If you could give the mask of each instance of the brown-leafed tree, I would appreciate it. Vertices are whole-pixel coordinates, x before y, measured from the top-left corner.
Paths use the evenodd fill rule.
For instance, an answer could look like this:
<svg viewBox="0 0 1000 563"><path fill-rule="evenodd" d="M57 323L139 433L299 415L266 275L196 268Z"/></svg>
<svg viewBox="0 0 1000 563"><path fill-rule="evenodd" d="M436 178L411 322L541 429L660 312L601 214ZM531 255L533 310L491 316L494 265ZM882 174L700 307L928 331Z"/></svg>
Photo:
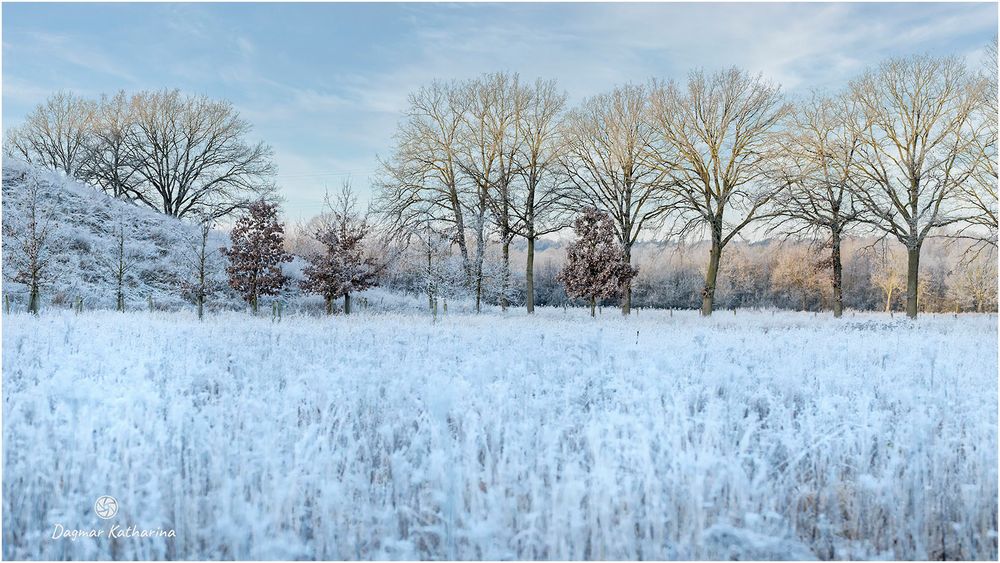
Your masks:
<svg viewBox="0 0 1000 563"><path fill-rule="evenodd" d="M782 186L781 194L773 200L776 218L768 231L780 230L785 236L818 235L827 241L825 245L830 249L829 263L830 267L834 316L840 318L843 312L843 268L841 246L844 233L859 220L860 209L855 204L850 185L852 179L860 182L857 157L860 142L857 131L849 125L857 111L852 102L842 97L822 97L814 94L811 100L795 110L780 138L781 153L775 182Z"/></svg>
<svg viewBox="0 0 1000 563"><path fill-rule="evenodd" d="M568 185L563 194L563 203L570 209L594 207L610 215L619 242L624 250L626 260L631 261L632 248L642 232L656 226L668 208L664 183L665 171L652 156L654 133L649 121L649 98L647 89L641 86L628 85L589 99L567 116L563 132L563 169ZM623 289L622 314L630 313L632 288L630 279Z"/></svg>
<svg viewBox="0 0 1000 563"><path fill-rule="evenodd" d="M694 70L683 87L673 82L654 84L651 104L653 119L657 132L657 156L664 172L668 173L672 210L678 216L675 233L681 236L696 232L708 232L711 244L702 297L702 315L710 315L713 309L720 262L725 246L754 220L762 217L764 208L775 194L776 186L767 175L774 160L774 136L778 125L791 109L784 103L778 86L737 68L710 74Z"/></svg>
<svg viewBox="0 0 1000 563"><path fill-rule="evenodd" d="M253 312L257 314L259 297L265 295L276 295L287 282L280 265L293 259L284 249L283 244L284 227L278 221L278 209L276 204L261 199L250 204L245 212L237 221L231 233L231 247L219 249L230 260L226 270L229 277L229 283L251 307Z"/></svg>
<svg viewBox="0 0 1000 563"><path fill-rule="evenodd" d="M633 278L638 274L638 269L630 265L626 249L619 239L612 219L605 213L595 208L588 208L574 222L574 231L577 238L567 248L567 258L556 279L564 285L568 297L589 299L591 316L595 315L596 300L618 295L624 296Z"/></svg>
<svg viewBox="0 0 1000 563"><path fill-rule="evenodd" d="M367 215L363 217L356 212L356 201L349 184L345 184L334 203L330 205L329 220L315 231L315 237L323 249L306 257L309 263L304 269L305 279L301 285L304 290L324 297L327 315L332 313L334 300L344 297L344 314L351 314L351 294L377 285L380 266L372 255L367 252L364 244L372 231Z"/></svg>
<svg viewBox="0 0 1000 563"><path fill-rule="evenodd" d="M858 155L858 180L852 186L855 199L866 210L866 222L899 242L907 249L906 314L915 319L918 311L919 265L922 245L928 236L963 220L963 215L956 207L956 196L976 171L976 123L974 112L983 95L985 80L969 72L964 63L956 57L915 56L891 59L868 71L851 83L851 97L859 109L858 119L850 123L860 140Z"/></svg>

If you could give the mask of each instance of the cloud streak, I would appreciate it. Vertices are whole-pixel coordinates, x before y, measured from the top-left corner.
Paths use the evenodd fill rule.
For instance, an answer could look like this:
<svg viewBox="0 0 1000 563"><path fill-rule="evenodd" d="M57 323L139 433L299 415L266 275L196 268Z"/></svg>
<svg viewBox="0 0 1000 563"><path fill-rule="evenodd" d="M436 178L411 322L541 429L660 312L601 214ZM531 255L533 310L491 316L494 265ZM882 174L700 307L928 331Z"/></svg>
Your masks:
<svg viewBox="0 0 1000 563"><path fill-rule="evenodd" d="M624 82L643 82L652 77L683 79L692 68L717 69L738 64L778 82L793 97L812 88L836 89L867 66L889 56L921 53L962 55L973 60L996 31L997 4L613 4L285 4L5 5L4 10L4 121L18 122L48 92L66 88L87 94L124 88L178 88L230 99L255 126L255 134L274 145L290 216L311 214L325 187L350 170L358 188L367 189L366 173L376 169L375 154L386 155L408 93L434 79L462 79L497 70L518 71L524 79L556 78L574 103Z"/></svg>

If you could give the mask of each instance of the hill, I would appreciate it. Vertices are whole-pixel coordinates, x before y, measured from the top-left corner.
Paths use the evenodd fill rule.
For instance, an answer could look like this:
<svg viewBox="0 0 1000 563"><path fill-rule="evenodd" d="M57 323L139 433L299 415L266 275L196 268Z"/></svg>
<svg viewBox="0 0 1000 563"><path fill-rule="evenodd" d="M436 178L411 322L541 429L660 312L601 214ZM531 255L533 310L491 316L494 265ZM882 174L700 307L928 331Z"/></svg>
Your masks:
<svg viewBox="0 0 1000 563"><path fill-rule="evenodd" d="M194 254L199 238L196 225L109 196L63 175L9 159L3 163L2 220L5 230L23 228L30 205L30 186L37 186L37 212L41 222L48 222L51 230L47 272L42 290L42 307L71 307L80 298L85 308L114 308L116 299L117 232L124 230L124 253L128 267L125 277L124 290L127 309L147 308L150 298L157 309L176 309L192 306L182 290L186 281L193 280ZM213 251L209 264L211 275L220 288L208 303L210 309L240 307L239 297L225 286L224 260L217 250L229 242L227 233L213 230L207 246ZM24 309L28 300L28 287L13 280L16 273L11 258L17 251L11 237L5 236L3 248L3 294L11 300L12 310Z"/></svg>

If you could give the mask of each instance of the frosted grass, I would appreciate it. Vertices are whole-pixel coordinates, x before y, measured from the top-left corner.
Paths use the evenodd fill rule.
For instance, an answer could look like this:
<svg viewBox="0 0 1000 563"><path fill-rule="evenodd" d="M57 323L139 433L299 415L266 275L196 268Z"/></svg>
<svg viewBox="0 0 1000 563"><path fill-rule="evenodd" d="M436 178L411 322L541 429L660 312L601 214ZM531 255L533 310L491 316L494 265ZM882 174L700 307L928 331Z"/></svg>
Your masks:
<svg viewBox="0 0 1000 563"><path fill-rule="evenodd" d="M233 313L199 323L187 314L50 313L38 318L10 314L3 322L3 554L5 558L84 558L559 559L814 558L995 559L997 555L997 337L995 316L923 316L916 322L863 314L840 321L808 314L720 313L707 321L689 313L647 312L623 320L608 311L592 321L585 311L542 310L534 320L520 314L450 315L433 324L428 316L399 314L326 318L288 317L281 324ZM177 538L51 540L54 524L77 528L101 527L91 507L99 495L114 495L121 505L115 523L176 529Z"/></svg>

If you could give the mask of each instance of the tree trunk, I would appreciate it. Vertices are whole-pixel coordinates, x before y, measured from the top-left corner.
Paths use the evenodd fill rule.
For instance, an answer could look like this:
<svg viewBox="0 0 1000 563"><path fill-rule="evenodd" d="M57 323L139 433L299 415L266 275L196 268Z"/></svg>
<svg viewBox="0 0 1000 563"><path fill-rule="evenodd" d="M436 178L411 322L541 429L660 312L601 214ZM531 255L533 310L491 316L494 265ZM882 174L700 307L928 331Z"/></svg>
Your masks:
<svg viewBox="0 0 1000 563"><path fill-rule="evenodd" d="M842 268L841 245L840 231L837 229L833 229L831 245L832 265L833 305L833 313L835 318L841 318L843 311L842 276Z"/></svg>
<svg viewBox="0 0 1000 563"><path fill-rule="evenodd" d="M534 310L534 284L533 275L535 238L532 236L527 238L527 249L526 278L526 306L528 314L533 314Z"/></svg>
<svg viewBox="0 0 1000 563"><path fill-rule="evenodd" d="M917 318L918 306L918 280L920 249L920 245L908 249L907 295L906 313L909 318L913 319Z"/></svg>
<svg viewBox="0 0 1000 563"><path fill-rule="evenodd" d="M31 284L29 298L28 310L31 314L38 315L40 306L40 295L38 283L33 281Z"/></svg>
<svg viewBox="0 0 1000 563"><path fill-rule="evenodd" d="M429 309L431 311L434 307L434 298L432 284L432 253L429 245L428 247L427 260L427 290Z"/></svg>
<svg viewBox="0 0 1000 563"><path fill-rule="evenodd" d="M350 295L349 293L345 293L344 298L344 311L345 315L347 315L351 313L351 300Z"/></svg>
<svg viewBox="0 0 1000 563"><path fill-rule="evenodd" d="M449 187L449 195L451 208L455 217L456 237L459 248L467 283L471 281L472 274L465 231L464 217L456 186L452 183Z"/></svg>
<svg viewBox="0 0 1000 563"><path fill-rule="evenodd" d="M199 320L203 320L204 306L204 296L200 294L197 297L197 316Z"/></svg>
<svg viewBox="0 0 1000 563"><path fill-rule="evenodd" d="M623 315L629 315L631 310L632 282L631 277L624 288L621 307ZM631 246L625 244L625 262L630 265L631 263Z"/></svg>
<svg viewBox="0 0 1000 563"><path fill-rule="evenodd" d="M481 312L482 287L482 283L481 270L477 276L476 285L476 300L475 305L477 314Z"/></svg>
<svg viewBox="0 0 1000 563"><path fill-rule="evenodd" d="M887 292L885 311L883 312L890 312L891 308L893 289L890 287Z"/></svg>
<svg viewBox="0 0 1000 563"><path fill-rule="evenodd" d="M252 312L255 316L258 312L258 299L257 295L253 295L251 298L250 303Z"/></svg>
<svg viewBox="0 0 1000 563"><path fill-rule="evenodd" d="M333 298L328 296L324 298L325 304L325 309L326 315L331 315L333 312Z"/></svg>
<svg viewBox="0 0 1000 563"><path fill-rule="evenodd" d="M591 296L590 301L590 307L591 317L595 317L596 302L596 298L595 296Z"/></svg>
<svg viewBox="0 0 1000 563"><path fill-rule="evenodd" d="M116 299L116 310L120 312L125 312L125 302L123 293L120 287L118 288ZM200 313L198 318L201 318Z"/></svg>
<svg viewBox="0 0 1000 563"><path fill-rule="evenodd" d="M502 292L500 298L501 311L506 312L508 305L508 299L507 295L509 280L509 248L510 246L509 237L506 237L502 246L502 258L503 270L502 274L503 278L502 283Z"/></svg>
<svg viewBox="0 0 1000 563"><path fill-rule="evenodd" d="M714 299L722 248L720 240L713 235L712 245L710 252L710 258L705 278L705 285L703 291L703 299L701 311L702 316L709 316L713 313Z"/></svg>

